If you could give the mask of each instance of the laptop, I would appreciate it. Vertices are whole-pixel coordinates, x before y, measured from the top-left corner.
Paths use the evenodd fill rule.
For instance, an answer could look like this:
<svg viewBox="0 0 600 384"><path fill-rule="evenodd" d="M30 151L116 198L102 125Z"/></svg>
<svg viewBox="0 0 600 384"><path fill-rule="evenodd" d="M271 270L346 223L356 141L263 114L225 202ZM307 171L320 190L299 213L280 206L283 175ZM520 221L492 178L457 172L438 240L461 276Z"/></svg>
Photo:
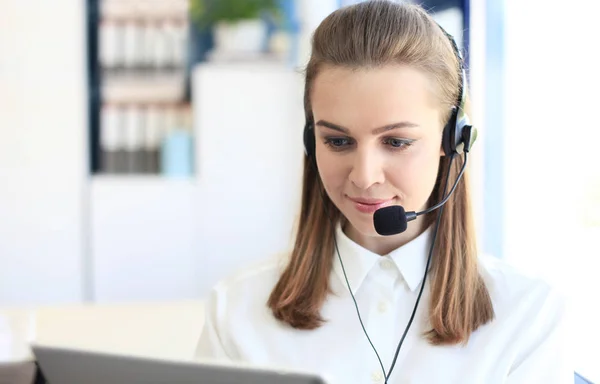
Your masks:
<svg viewBox="0 0 600 384"><path fill-rule="evenodd" d="M45 380L51 384L167 384L236 384L240 383L249 384L327 384L322 378L312 374L221 363L198 362L192 361L186 362L137 357L38 345L33 345L32 349Z"/></svg>

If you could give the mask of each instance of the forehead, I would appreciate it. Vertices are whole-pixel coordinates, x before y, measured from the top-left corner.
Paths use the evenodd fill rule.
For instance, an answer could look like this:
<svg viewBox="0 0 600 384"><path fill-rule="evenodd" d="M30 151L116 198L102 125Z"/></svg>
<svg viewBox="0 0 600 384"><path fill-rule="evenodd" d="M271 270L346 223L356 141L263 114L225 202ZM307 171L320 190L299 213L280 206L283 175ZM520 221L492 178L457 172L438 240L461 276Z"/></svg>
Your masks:
<svg viewBox="0 0 600 384"><path fill-rule="evenodd" d="M312 84L311 102L315 119L332 119L334 123L351 127L361 127L370 128L374 125L383 125L405 120L424 125L438 116L438 106L433 95L433 88L432 83L426 74L409 66L394 65L379 68L357 69L329 66L322 68Z"/></svg>

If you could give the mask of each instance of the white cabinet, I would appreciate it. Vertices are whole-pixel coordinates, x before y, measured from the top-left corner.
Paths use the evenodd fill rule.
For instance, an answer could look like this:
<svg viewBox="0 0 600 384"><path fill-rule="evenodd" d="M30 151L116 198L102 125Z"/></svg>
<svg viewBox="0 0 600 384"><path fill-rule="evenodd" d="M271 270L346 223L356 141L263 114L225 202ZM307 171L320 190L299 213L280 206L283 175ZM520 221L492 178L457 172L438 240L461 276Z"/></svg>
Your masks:
<svg viewBox="0 0 600 384"><path fill-rule="evenodd" d="M156 177L95 177L91 184L90 247L94 299L98 302L170 300L194 298L197 294L197 247L194 243L196 229L195 222L196 185L190 180L167 180Z"/></svg>
<svg viewBox="0 0 600 384"><path fill-rule="evenodd" d="M206 290L218 278L241 266L273 255L287 248L291 240L293 223L299 206L303 152L302 131L304 125L302 97L302 78L300 74L282 66L265 64L249 65L232 65L202 65L194 72L193 93L197 147L198 152L196 165L200 190L197 208L201 265L202 289Z"/></svg>

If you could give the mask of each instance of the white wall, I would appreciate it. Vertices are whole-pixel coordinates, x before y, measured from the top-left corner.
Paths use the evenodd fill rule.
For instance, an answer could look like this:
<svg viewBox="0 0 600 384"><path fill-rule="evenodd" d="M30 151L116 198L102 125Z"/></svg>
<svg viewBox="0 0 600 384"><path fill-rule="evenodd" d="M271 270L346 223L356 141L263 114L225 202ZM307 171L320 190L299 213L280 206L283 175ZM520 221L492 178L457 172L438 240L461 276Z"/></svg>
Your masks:
<svg viewBox="0 0 600 384"><path fill-rule="evenodd" d="M86 119L85 38L83 1L37 1L1 0L0 5L0 304L15 304L80 301L83 295L83 235L84 179L87 166L86 144L87 123Z"/></svg>
<svg viewBox="0 0 600 384"><path fill-rule="evenodd" d="M469 70L470 78L469 89L471 100L471 122L478 130L478 136L475 144L470 152L469 165L471 180L473 207L479 248L484 251L485 238L484 236L485 230L484 191L485 147L486 129L485 125L486 61L486 34L485 15L486 9L484 0L471 0L471 14L469 30L469 59L470 63Z"/></svg>
<svg viewBox="0 0 600 384"><path fill-rule="evenodd" d="M582 221L586 208L583 198L584 183L592 177L600 178L600 170L597 156L600 131L598 116L600 77L597 66L597 58L600 54L600 46L597 41L597 17L600 6L596 3L579 0L565 4L537 0L524 2L506 2L506 57L505 184L505 210L506 258L519 267L544 277L572 296L571 316L576 369L595 382L600 379L597 348L600 339L595 332L590 332L600 320L597 294L600 290L597 273L600 263L600 228L584 228Z"/></svg>
<svg viewBox="0 0 600 384"><path fill-rule="evenodd" d="M565 282L565 267L571 267L581 222L583 181L597 166L598 162L592 155L596 150L599 129L597 111L600 78L594 63L600 52L597 42L591 39L594 33L594 13L579 0L567 7L554 7L543 1L532 1L524 3L507 2L506 18L506 153L505 159L506 229L507 256L524 267L543 273L560 284Z"/></svg>

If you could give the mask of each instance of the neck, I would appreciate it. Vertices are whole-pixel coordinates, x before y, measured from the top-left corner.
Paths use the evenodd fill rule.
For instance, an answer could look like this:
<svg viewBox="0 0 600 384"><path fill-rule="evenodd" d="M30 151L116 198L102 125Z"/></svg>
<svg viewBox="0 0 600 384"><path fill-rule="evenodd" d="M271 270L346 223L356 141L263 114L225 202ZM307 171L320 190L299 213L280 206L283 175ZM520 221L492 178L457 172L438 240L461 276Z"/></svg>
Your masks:
<svg viewBox="0 0 600 384"><path fill-rule="evenodd" d="M406 231L396 235L390 236L379 236L381 235L371 236L365 235L359 232L348 222L345 223L344 232L350 239L364 248L372 252L381 256L389 254L392 251L404 245L413 240L421 234L425 228L424 217L420 217L415 220L410 222Z"/></svg>

